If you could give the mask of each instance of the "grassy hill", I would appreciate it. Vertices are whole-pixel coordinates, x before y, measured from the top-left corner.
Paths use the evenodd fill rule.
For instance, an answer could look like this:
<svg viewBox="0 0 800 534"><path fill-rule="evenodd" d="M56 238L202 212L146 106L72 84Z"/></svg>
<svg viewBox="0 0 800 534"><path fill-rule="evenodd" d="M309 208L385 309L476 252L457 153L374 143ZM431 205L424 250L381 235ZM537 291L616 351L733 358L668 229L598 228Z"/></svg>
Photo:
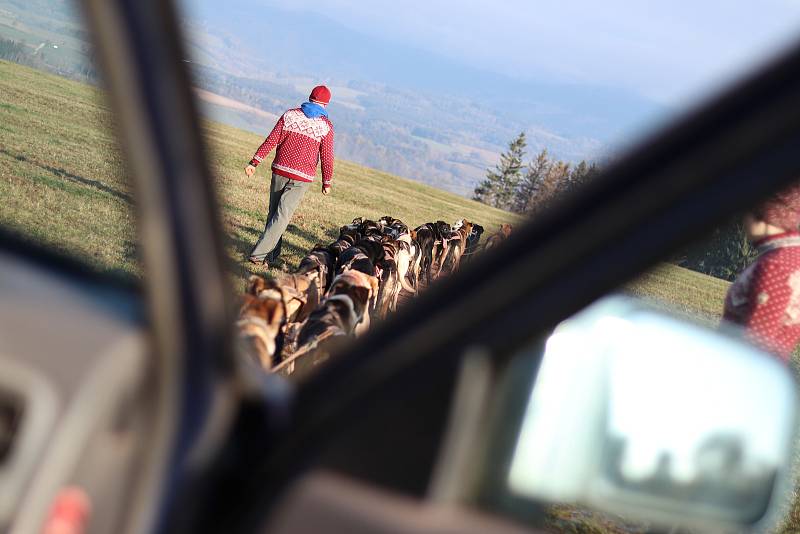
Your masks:
<svg viewBox="0 0 800 534"><path fill-rule="evenodd" d="M0 60L0 216L0 224L66 254L78 257L99 269L125 277L135 277L141 274L136 254L133 202L121 157L112 130L114 120L98 89ZM336 164L334 193L324 198L316 186L308 192L284 239L284 256L289 264L295 264L314 243L333 240L338 227L361 215L375 218L388 213L414 225L438 219L453 221L464 216L491 230L503 222L518 222L518 217L432 187L340 160ZM205 126L209 162L217 178L222 214L229 239L228 251L236 278L251 268L241 261L261 233L267 208L269 177L267 161L253 178L247 178L241 170L262 140L260 136L209 121ZM715 322L720 314L727 282L670 265L663 265L627 286L624 291L653 300L701 321Z"/></svg>
<svg viewBox="0 0 800 534"><path fill-rule="evenodd" d="M101 270L129 278L141 275L136 255L132 195L112 130L113 119L98 89L0 60L0 216L0 224L66 254L78 257ZM295 264L314 243L334 240L338 227L361 215L375 218L388 213L413 225L439 219L453 221L464 216L491 230L503 222L518 222L516 216L419 183L340 160L336 164L334 194L324 198L316 186L309 191L284 238L284 255L289 265ZM205 126L209 162L217 178L222 214L229 239L228 252L236 279L251 268L241 261L259 236L266 216L269 181L268 162L264 163L254 178L247 178L241 170L262 140L260 136L208 121ZM727 282L670 265L664 265L625 287L627 292L650 299L691 317L714 323L720 314Z"/></svg>
<svg viewBox="0 0 800 534"><path fill-rule="evenodd" d="M77 256L101 270L136 277L141 273L136 257L132 195L112 130L113 118L97 89L14 64L0 61L0 195L4 200L0 208L0 224L64 253ZM310 190L296 214L284 240L284 257L291 266L316 243L333 241L340 226L359 216L376 218L390 213L412 225L439 219L453 221L465 216L491 230L504 222L518 222L516 216L422 184L339 160L336 165L333 195L323 198L317 185ZM269 162L264 163L254 178L247 178L242 170L263 139L257 135L207 121L205 128L209 162L216 177L223 217L229 239L228 252L233 264L242 269L242 260L262 231L267 209L269 181Z"/></svg>

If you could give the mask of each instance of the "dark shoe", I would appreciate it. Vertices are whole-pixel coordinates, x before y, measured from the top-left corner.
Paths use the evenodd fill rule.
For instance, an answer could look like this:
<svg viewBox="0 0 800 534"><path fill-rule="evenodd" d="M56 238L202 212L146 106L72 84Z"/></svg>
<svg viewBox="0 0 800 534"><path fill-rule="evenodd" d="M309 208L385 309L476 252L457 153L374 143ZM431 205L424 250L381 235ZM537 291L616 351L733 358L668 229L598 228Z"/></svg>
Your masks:
<svg viewBox="0 0 800 534"><path fill-rule="evenodd" d="M261 259L254 257L250 256L252 257L248 257L248 262L254 265L259 266L268 267L268 263L266 259Z"/></svg>

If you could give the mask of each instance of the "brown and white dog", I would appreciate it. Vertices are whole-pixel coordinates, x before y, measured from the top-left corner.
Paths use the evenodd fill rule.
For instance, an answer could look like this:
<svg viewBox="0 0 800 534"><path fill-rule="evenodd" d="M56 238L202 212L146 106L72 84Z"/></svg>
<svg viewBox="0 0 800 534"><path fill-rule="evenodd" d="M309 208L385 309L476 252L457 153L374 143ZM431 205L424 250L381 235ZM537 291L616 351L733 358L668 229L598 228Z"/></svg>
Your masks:
<svg viewBox="0 0 800 534"><path fill-rule="evenodd" d="M408 282L410 276L413 281L418 270L419 258L419 246L412 237L412 232L403 221L387 215L380 218L378 222L383 228L385 254L391 256L395 264L401 289L413 294L417 291L414 284ZM393 242L393 251L386 250L387 237ZM393 310L396 305L397 298L395 297Z"/></svg>
<svg viewBox="0 0 800 534"><path fill-rule="evenodd" d="M379 277L380 283L375 310L379 318L385 319L389 313L396 310L399 294L403 286L397 263L397 258L400 253L400 243L390 235L384 235L381 243L384 250L383 258L379 264Z"/></svg>
<svg viewBox="0 0 800 534"><path fill-rule="evenodd" d="M239 314L239 318L236 324L238 346L243 354L250 358L264 369L268 370L280 362L283 343L283 326L285 322L285 309L282 301L265 295L261 296L255 296L251 294L243 294Z"/></svg>
<svg viewBox="0 0 800 534"><path fill-rule="evenodd" d="M307 256L303 258L294 274L308 276L315 274L319 293L324 294L328 289L334 275L335 265L335 259L328 247L317 244Z"/></svg>
<svg viewBox="0 0 800 534"><path fill-rule="evenodd" d="M426 285L430 284L431 280L433 261L436 244L436 232L434 232L433 223L426 223L416 228L411 234L420 250L418 261L414 266L414 270L412 274L416 281L415 287L419 287L419 280L423 281Z"/></svg>
<svg viewBox="0 0 800 534"><path fill-rule="evenodd" d="M247 293L257 298L273 300L281 303L283 309L281 332L282 347L289 351L294 345L298 334L302 325L318 306L324 296L324 292L320 291L321 283L318 279L320 273L314 269L305 275L291 274L285 274L272 281L253 274L248 281ZM282 354L278 354L275 360L280 361Z"/></svg>
<svg viewBox="0 0 800 534"><path fill-rule="evenodd" d="M432 265L436 266L433 275L434 278L438 278L441 274L444 268L445 260L448 257L451 245L455 241L460 240L460 236L452 230L451 226L443 221L438 221L433 224L434 234L436 238L433 254Z"/></svg>
<svg viewBox="0 0 800 534"><path fill-rule="evenodd" d="M440 272L444 270L448 273L453 273L459 268L461 259L467 247L467 241L472 232L474 224L464 219L460 219L451 227L454 231L449 240L446 255L442 260L440 268Z"/></svg>
<svg viewBox="0 0 800 534"><path fill-rule="evenodd" d="M313 271L307 275L285 274L274 280L268 280L254 274L249 278L247 293L260 298L270 298L280 301L284 307L286 323L303 322L317 306L321 300L322 296L318 289L317 273Z"/></svg>
<svg viewBox="0 0 800 534"><path fill-rule="evenodd" d="M464 256L468 259L477 252L480 242L481 237L484 232L484 228L478 224L474 224L471 232L468 236Z"/></svg>
<svg viewBox="0 0 800 534"><path fill-rule="evenodd" d="M344 346L353 335L358 335L361 327L368 327L370 305L378 291L378 280L374 277L356 270L349 270L336 277L332 285L329 294L322 303L311 315L302 328L298 336L298 349L273 370L275 372L287 376L306 374L328 359L339 347Z"/></svg>
<svg viewBox="0 0 800 534"><path fill-rule="evenodd" d="M395 259L399 278L402 289L413 294L417 292L417 283L421 253L418 243L412 237L411 232L400 235L396 240L398 250Z"/></svg>
<svg viewBox="0 0 800 534"><path fill-rule="evenodd" d="M298 352L307 351L311 344L315 346L332 337L357 335L369 327L369 308L379 289L377 278L355 270L349 270L336 277L332 284L328 295L317 309L313 311L299 333L297 341L298 347Z"/></svg>
<svg viewBox="0 0 800 534"><path fill-rule="evenodd" d="M484 250L489 250L495 247L507 239L512 234L513 228L510 224L505 223L500 226L498 231L490 236L487 240L484 246Z"/></svg>

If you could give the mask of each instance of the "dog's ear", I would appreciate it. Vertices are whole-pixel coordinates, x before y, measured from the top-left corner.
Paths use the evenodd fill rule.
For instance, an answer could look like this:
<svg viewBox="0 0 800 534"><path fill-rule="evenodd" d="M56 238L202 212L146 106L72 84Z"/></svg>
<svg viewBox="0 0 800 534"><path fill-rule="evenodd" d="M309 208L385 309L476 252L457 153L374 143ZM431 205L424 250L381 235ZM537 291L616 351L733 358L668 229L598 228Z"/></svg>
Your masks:
<svg viewBox="0 0 800 534"><path fill-rule="evenodd" d="M342 289L343 283L338 277L332 284L328 292L331 296L332 295L340 294Z"/></svg>
<svg viewBox="0 0 800 534"><path fill-rule="evenodd" d="M306 275L290 275L294 283L295 288L302 293L305 293L312 284L312 276L316 277L318 271L312 271Z"/></svg>
<svg viewBox="0 0 800 534"><path fill-rule="evenodd" d="M371 297L372 293L370 288L362 286L350 286L348 293L356 306L360 308L365 307L369 301Z"/></svg>
<svg viewBox="0 0 800 534"><path fill-rule="evenodd" d="M259 295L262 290L266 289L267 285L266 281L263 277L256 275L251 275L248 279L246 289L246 293L256 297Z"/></svg>
<svg viewBox="0 0 800 534"><path fill-rule="evenodd" d="M263 301L265 316L265 321L272 326L279 326L284 319L284 309L282 305L279 301L272 299L268 299Z"/></svg>
<svg viewBox="0 0 800 534"><path fill-rule="evenodd" d="M372 294L371 292L370 299L373 295L377 295L379 290L379 281L377 277L373 276L368 276L369 281L371 288Z"/></svg>
<svg viewBox="0 0 800 534"><path fill-rule="evenodd" d="M240 303L239 314L241 316L243 316L247 310L254 306L255 303L257 303L258 299L249 293L244 293L246 294L241 295L240 299L241 305Z"/></svg>

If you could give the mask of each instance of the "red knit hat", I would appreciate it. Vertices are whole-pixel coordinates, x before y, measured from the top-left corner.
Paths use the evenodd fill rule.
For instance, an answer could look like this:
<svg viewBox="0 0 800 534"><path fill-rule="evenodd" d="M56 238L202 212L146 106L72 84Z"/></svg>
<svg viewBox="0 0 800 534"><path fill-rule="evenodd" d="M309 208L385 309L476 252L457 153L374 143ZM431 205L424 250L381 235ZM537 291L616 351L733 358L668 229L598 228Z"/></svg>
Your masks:
<svg viewBox="0 0 800 534"><path fill-rule="evenodd" d="M783 229L789 231L796 231L800 225L800 184L795 184L773 195L756 207L753 212L757 218L769 224Z"/></svg>
<svg viewBox="0 0 800 534"><path fill-rule="evenodd" d="M314 88L311 93L309 99L310 101L326 105L330 102L331 94L330 90L324 85L321 85Z"/></svg>

